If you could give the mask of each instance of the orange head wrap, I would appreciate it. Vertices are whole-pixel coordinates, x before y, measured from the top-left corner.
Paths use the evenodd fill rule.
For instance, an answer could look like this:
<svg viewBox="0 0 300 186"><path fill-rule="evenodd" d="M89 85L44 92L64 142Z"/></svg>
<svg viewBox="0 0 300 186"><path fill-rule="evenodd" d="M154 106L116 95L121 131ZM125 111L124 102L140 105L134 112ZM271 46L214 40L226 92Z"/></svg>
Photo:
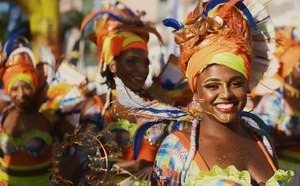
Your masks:
<svg viewBox="0 0 300 186"><path fill-rule="evenodd" d="M127 7L120 2L115 5L108 8L103 8L97 11L91 13L86 16L81 25L81 29L82 33L85 29L87 29L90 22L94 21L95 25L95 31L87 36L87 39L94 41L97 45L101 54L101 62L110 63L114 57L118 56L121 52L126 50L130 48L140 48L144 50L148 53L148 49L147 44L149 40L149 33L155 34L161 43L163 43L160 35L154 27L150 23L144 22L140 19L145 15L145 11L138 12L137 16Z"/></svg>
<svg viewBox="0 0 300 186"><path fill-rule="evenodd" d="M1 74L0 76L4 86L4 93L9 94L11 88L16 81L19 80L25 81L27 83L31 86L34 92L35 92L39 85L38 78L38 73L34 66L32 61L29 55L25 52L21 52L21 53L12 54L6 63L4 67L1 68Z"/></svg>
<svg viewBox="0 0 300 186"><path fill-rule="evenodd" d="M180 46L181 55L179 61L179 66L184 74L188 77L189 86L193 92L195 92L196 86L196 81L198 76L207 65L212 64L220 64L228 66L242 73L249 82L251 78L251 61L252 63L251 36L247 23L244 17L234 5L236 1L231 1L231 2L219 5L211 11L211 17L199 17L199 7L189 14L186 22L185 28L175 32L175 39Z"/></svg>
<svg viewBox="0 0 300 186"><path fill-rule="evenodd" d="M293 39L290 34L286 33L285 31L281 29L277 29L276 32L276 38L277 42L275 55L278 59L280 64L280 68L278 74L283 78L284 78L292 72L294 66L300 59L300 44Z"/></svg>
<svg viewBox="0 0 300 186"><path fill-rule="evenodd" d="M121 32L117 33L111 34L105 37L101 53L101 59L108 64L112 61L114 57L118 56L122 52L131 48L138 48L142 49L148 53L148 49L147 44L142 38L132 33L128 32Z"/></svg>

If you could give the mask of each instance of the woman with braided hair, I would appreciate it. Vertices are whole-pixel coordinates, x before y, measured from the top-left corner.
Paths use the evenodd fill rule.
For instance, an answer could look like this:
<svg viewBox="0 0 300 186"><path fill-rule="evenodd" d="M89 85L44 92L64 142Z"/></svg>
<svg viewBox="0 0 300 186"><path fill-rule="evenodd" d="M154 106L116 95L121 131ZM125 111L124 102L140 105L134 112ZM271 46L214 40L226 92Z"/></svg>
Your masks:
<svg viewBox="0 0 300 186"><path fill-rule="evenodd" d="M87 29L90 22L95 21L95 31L86 37L97 44L100 54L99 69L101 74L105 79L105 83L108 88L107 92L101 95L97 95L91 98L86 100L82 107L80 118L81 131L91 134L96 134L100 131L109 130L111 135L104 135L101 139L105 145L111 142L118 144L113 149L107 149L109 157L114 152L118 153L115 158L117 158L118 162L110 162L116 166L124 169L132 173L134 173L146 167L152 166L158 147L155 140L154 133L159 139L162 134L158 133L148 132L148 139L144 138L140 147L141 151L138 157L134 158L133 150L131 146L134 133L138 126L138 122L136 118L127 114L127 109L119 101L121 94L117 91L118 87L123 87L125 92L133 92L143 98L148 100L152 98L145 92L145 82L149 73L149 69L150 61L148 55L149 50L147 44L149 40L149 34L152 33L156 35L160 43L162 43L162 38L155 28L141 20L145 12L134 13L128 8L119 2L107 8L103 8L86 16L82 24L82 33ZM79 147L80 158L81 182L89 183L85 176L91 171L88 166L90 162L88 159L88 153L84 147Z"/></svg>
<svg viewBox="0 0 300 186"><path fill-rule="evenodd" d="M247 100L247 95L256 84L268 65L268 51L274 43L274 31L269 17L260 1L218 0L199 2L195 10L190 13L183 24L171 18L163 20L164 24L175 29L175 42L180 46L180 54L179 65L182 71L188 79L189 85L194 95L193 103L188 108L175 108L171 106L160 106L156 103L148 104L143 107L130 109L130 113L139 117L143 116L156 119L148 122L154 124L166 119L173 120L175 125L181 122L190 122L192 126L182 130L175 130L164 139L159 149L154 163L152 185L241 185L245 186L256 185L286 185L294 175L292 171L278 170L276 153L271 139L266 131L266 126L256 115L243 111Z"/></svg>

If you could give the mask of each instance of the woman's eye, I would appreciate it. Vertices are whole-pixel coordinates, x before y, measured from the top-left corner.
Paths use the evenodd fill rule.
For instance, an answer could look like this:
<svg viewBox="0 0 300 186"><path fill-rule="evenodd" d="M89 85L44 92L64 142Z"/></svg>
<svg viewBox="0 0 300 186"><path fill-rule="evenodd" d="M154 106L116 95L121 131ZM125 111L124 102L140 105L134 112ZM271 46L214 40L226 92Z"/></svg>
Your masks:
<svg viewBox="0 0 300 186"><path fill-rule="evenodd" d="M18 90L17 89L16 87L12 87L10 91L14 92Z"/></svg>
<svg viewBox="0 0 300 186"><path fill-rule="evenodd" d="M233 81L231 85L235 87L239 87L244 86L245 83L242 81L234 81L234 83Z"/></svg>
<svg viewBox="0 0 300 186"><path fill-rule="evenodd" d="M131 64L135 64L135 60L131 59L127 59L126 62L126 63Z"/></svg>
<svg viewBox="0 0 300 186"><path fill-rule="evenodd" d="M219 86L219 84L207 84L206 83L205 88L210 89L217 89Z"/></svg>
<svg viewBox="0 0 300 186"><path fill-rule="evenodd" d="M23 89L27 90L31 90L31 86L29 85L23 87L25 88Z"/></svg>

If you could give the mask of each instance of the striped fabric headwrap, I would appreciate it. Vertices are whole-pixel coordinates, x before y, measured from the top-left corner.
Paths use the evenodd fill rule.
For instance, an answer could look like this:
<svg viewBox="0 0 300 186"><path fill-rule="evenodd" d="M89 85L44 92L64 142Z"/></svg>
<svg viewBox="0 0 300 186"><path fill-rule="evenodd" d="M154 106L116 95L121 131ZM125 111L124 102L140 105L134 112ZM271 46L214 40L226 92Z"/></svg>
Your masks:
<svg viewBox="0 0 300 186"><path fill-rule="evenodd" d="M248 86L249 90L255 87L259 82L268 68L275 48L275 30L272 22L263 4L258 1L253 1L245 3L241 0L213 0L205 1L200 0L195 9L189 13L185 21L181 23L174 19L170 18L163 20L164 25L174 28L175 42L179 45L180 49L179 67L188 79L191 90L195 93L195 83L198 76L206 66L213 64L225 65L243 74L248 81Z"/></svg>
<svg viewBox="0 0 300 186"><path fill-rule="evenodd" d="M107 64L109 64L116 56L120 55L120 53L127 50L131 48L139 48L144 50L148 55L148 50L147 43L142 38L135 34L128 32L120 32L118 33L114 33L109 35L105 37L101 53L101 59Z"/></svg>
<svg viewBox="0 0 300 186"><path fill-rule="evenodd" d="M242 73L249 82L251 78L251 64L252 60L251 41L251 37L247 22L237 8L233 5L239 1L230 1L227 3L222 3L209 10L207 6L204 6L204 13L209 16L196 17L199 15L199 9L198 7L192 12L188 16L186 23L186 29L194 30L194 33L198 33L199 35L195 34L194 37L191 37L186 41L180 44L181 58L180 56L179 66L188 79L189 85L194 94L196 90L196 83L198 75L210 64L218 64L227 66L237 71ZM202 25L208 25L208 27L202 31ZM194 19L198 20L192 24L189 23ZM180 33L175 34L175 38Z"/></svg>
<svg viewBox="0 0 300 186"><path fill-rule="evenodd" d="M6 65L1 68L1 74L0 76L4 86L4 93L8 95L13 85L16 81L21 80L29 84L34 92L38 89L39 84L38 79L38 72L36 68L34 66L34 62L30 56L31 55L26 52L22 52L22 51L24 50L20 50L21 52L17 51L18 50L23 48L20 48L15 50L17 53L12 53L9 57L9 58L5 64Z"/></svg>
<svg viewBox="0 0 300 186"><path fill-rule="evenodd" d="M115 5L111 5L107 8L102 8L98 10L87 15L83 21L81 25L81 31L84 36L87 29L88 31L90 23L94 22L94 32L88 34L86 38L96 43L98 47L101 54L101 59L100 66L103 63L108 64L112 61L114 57L118 56L121 52L126 50L130 48L139 48L145 50L148 54L148 48L147 44L149 40L149 34L151 33L155 34L161 44L163 43L162 39L160 35L152 24L147 22L143 22L141 19L146 13L143 11L137 12L137 14L133 13L130 9L123 4L118 1Z"/></svg>

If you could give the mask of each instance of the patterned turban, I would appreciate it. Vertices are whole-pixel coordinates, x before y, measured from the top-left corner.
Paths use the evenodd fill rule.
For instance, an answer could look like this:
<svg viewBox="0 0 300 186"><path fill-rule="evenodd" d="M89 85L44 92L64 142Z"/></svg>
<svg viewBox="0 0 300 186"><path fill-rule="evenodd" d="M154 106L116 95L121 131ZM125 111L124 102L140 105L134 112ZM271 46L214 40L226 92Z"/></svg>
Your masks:
<svg viewBox="0 0 300 186"><path fill-rule="evenodd" d="M21 80L29 84L34 92L38 89L39 84L38 79L38 73L34 66L33 65L32 61L28 54L24 52L20 52L22 53L12 54L8 60L5 65L5 67L2 67L3 72L1 74L1 79L3 83L4 87L4 93L8 95L11 89L11 88L16 81Z"/></svg>
<svg viewBox="0 0 300 186"><path fill-rule="evenodd" d="M128 32L120 32L118 33L114 33L109 35L105 37L101 53L101 59L108 64L117 56L122 52L127 50L131 48L139 48L144 50L148 55L148 50L147 43L142 38L135 34Z"/></svg>
<svg viewBox="0 0 300 186"><path fill-rule="evenodd" d="M197 17L199 14L199 9L198 7L188 15L185 28L175 32L175 39L180 46L181 55L179 61L179 66L188 79L189 86L194 94L196 90L196 83L198 75L210 64L216 64L225 65L239 72L241 72L248 81L248 85L250 84L251 74L252 53L251 46L251 35L246 21L244 17L234 5L238 1L232 1L218 5L208 12L209 16Z"/></svg>
<svg viewBox="0 0 300 186"><path fill-rule="evenodd" d="M139 48L145 50L148 54L148 49L147 44L149 40L149 34L151 33L155 34L161 44L162 42L162 38L153 25L147 22L143 22L141 19L146 13L143 11L141 11L136 14L123 4L119 2L118 4L112 5L107 8L102 8L94 12L92 12L86 16L81 25L81 30L82 34L85 34L85 30L89 29L89 24L93 22L95 31L87 35L86 39L90 40L96 43L99 49L101 56L101 63L109 64L112 60L122 52L130 48Z"/></svg>

